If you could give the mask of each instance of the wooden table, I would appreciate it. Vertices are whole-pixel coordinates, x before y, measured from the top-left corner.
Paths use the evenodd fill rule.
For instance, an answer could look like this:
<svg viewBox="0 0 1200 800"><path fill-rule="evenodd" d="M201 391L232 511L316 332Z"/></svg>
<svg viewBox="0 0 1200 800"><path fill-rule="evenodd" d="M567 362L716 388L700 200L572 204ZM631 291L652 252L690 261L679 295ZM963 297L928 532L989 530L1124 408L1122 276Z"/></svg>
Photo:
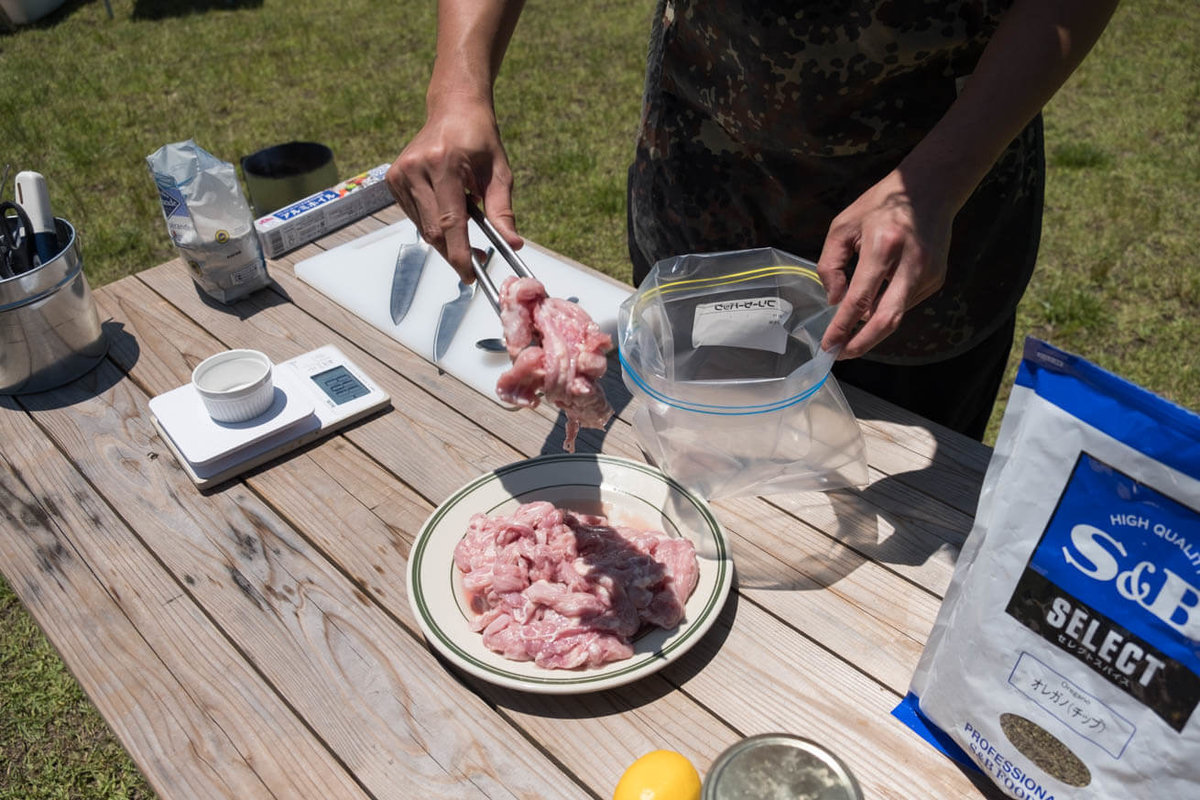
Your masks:
<svg viewBox="0 0 1200 800"><path fill-rule="evenodd" d="M909 682L971 521L989 449L848 388L867 440L872 483L863 490L736 499L713 504L730 540L739 578L714 628L682 659L631 686L564 698L501 689L456 672L427 648L405 596L406 559L415 534L435 506L462 484L490 469L558 448L562 424L551 410L505 411L294 278L291 264L401 218L389 209L270 264L276 285L229 308L202 301L181 261L169 261L94 292L112 348L105 363L68 386L44 394L0 398L1 569L161 798L608 798L625 766L649 750L666 747L685 753L703 774L722 750L748 734L782 731L813 738L845 758L870 798L963 798L989 793L890 715ZM391 394L392 408L207 493L195 488L157 435L148 415L147 399L185 383L199 360L223 348L254 347L281 361L332 342ZM642 459L630 429L628 405L608 432L584 431L579 449ZM608 392L628 399L615 370L609 370Z"/></svg>

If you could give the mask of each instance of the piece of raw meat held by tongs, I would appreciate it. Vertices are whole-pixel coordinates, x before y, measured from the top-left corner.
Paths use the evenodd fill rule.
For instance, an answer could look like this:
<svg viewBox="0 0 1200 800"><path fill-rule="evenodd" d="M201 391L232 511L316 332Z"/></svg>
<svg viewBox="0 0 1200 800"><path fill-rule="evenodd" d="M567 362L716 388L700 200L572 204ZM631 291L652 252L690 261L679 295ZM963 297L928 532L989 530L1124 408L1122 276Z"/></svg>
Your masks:
<svg viewBox="0 0 1200 800"><path fill-rule="evenodd" d="M534 408L544 398L566 413L567 421L563 449L573 453L575 440L580 427L603 429L612 416L613 410L598 382L607 370L607 354L613 347L612 337L599 327L581 306L564 299L549 297L546 289L487 219L471 197L467 197L467 211L516 274L506 278L499 291L472 250L472 261L477 280L500 317L506 349L513 365L499 377L496 391L501 400L514 405Z"/></svg>

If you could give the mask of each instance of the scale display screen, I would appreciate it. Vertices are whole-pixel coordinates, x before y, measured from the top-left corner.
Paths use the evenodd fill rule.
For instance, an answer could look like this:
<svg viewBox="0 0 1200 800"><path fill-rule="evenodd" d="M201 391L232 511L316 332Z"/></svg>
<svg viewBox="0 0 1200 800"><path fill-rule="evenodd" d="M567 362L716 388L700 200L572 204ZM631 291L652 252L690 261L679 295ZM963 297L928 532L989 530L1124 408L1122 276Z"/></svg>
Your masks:
<svg viewBox="0 0 1200 800"><path fill-rule="evenodd" d="M334 403L340 405L368 394L369 390L363 383L353 376L345 366L340 365L311 376L310 377Z"/></svg>

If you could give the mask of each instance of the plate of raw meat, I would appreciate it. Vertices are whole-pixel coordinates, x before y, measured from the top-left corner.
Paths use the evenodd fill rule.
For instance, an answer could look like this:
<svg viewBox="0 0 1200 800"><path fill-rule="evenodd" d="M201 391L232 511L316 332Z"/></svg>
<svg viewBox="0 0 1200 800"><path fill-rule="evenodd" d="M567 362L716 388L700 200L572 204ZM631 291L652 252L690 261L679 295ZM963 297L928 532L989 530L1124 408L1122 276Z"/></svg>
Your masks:
<svg viewBox="0 0 1200 800"><path fill-rule="evenodd" d="M459 489L433 512L416 538L409 557L407 594L428 643L458 668L497 685L538 693L559 694L598 691L638 680L679 658L707 632L721 611L732 585L733 569L725 534L705 501L646 463L597 454L560 454L518 462L487 473Z"/></svg>

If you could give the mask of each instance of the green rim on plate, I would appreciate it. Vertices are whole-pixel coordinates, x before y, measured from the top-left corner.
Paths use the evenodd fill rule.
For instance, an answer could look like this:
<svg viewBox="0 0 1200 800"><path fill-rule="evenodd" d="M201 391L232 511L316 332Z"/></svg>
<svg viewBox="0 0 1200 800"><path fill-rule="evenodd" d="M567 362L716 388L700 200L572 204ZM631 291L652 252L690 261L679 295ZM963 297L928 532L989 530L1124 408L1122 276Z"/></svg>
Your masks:
<svg viewBox="0 0 1200 800"><path fill-rule="evenodd" d="M684 654L710 628L729 593L733 575L726 540L717 520L703 500L652 466L626 459L597 454L555 454L517 462L482 475L456 491L433 512L420 531L410 553L408 593L417 618L431 645L458 666L481 678L509 687L536 691L589 691L623 684L652 673ZM628 470L665 488L668 496L684 502L703 522L714 547L701 561L702 588L707 592L698 599L696 592L688 602L688 616L675 631L657 631L642 638L666 636L666 645L649 652L637 652L629 659L586 670L552 670L533 667L530 662L511 662L513 670L496 665L497 655L490 662L467 650L464 642L445 627L450 613L465 621L470 618L459 604L452 610L432 607L424 576L428 568L430 580L454 580L456 569L451 556L444 568L426 560L433 557L430 547L441 538L437 558L443 557L445 546L458 543L465 531L443 531L439 527L448 515L459 510L459 505L492 488L493 484L530 470L545 474L545 480L516 496L505 490L499 493L500 500L469 512L491 513L497 507L531 493L577 486L605 490L662 513L662 505L643 496L644 492L613 485L605 474L597 485L570 479L571 466L591 463L612 470Z"/></svg>

